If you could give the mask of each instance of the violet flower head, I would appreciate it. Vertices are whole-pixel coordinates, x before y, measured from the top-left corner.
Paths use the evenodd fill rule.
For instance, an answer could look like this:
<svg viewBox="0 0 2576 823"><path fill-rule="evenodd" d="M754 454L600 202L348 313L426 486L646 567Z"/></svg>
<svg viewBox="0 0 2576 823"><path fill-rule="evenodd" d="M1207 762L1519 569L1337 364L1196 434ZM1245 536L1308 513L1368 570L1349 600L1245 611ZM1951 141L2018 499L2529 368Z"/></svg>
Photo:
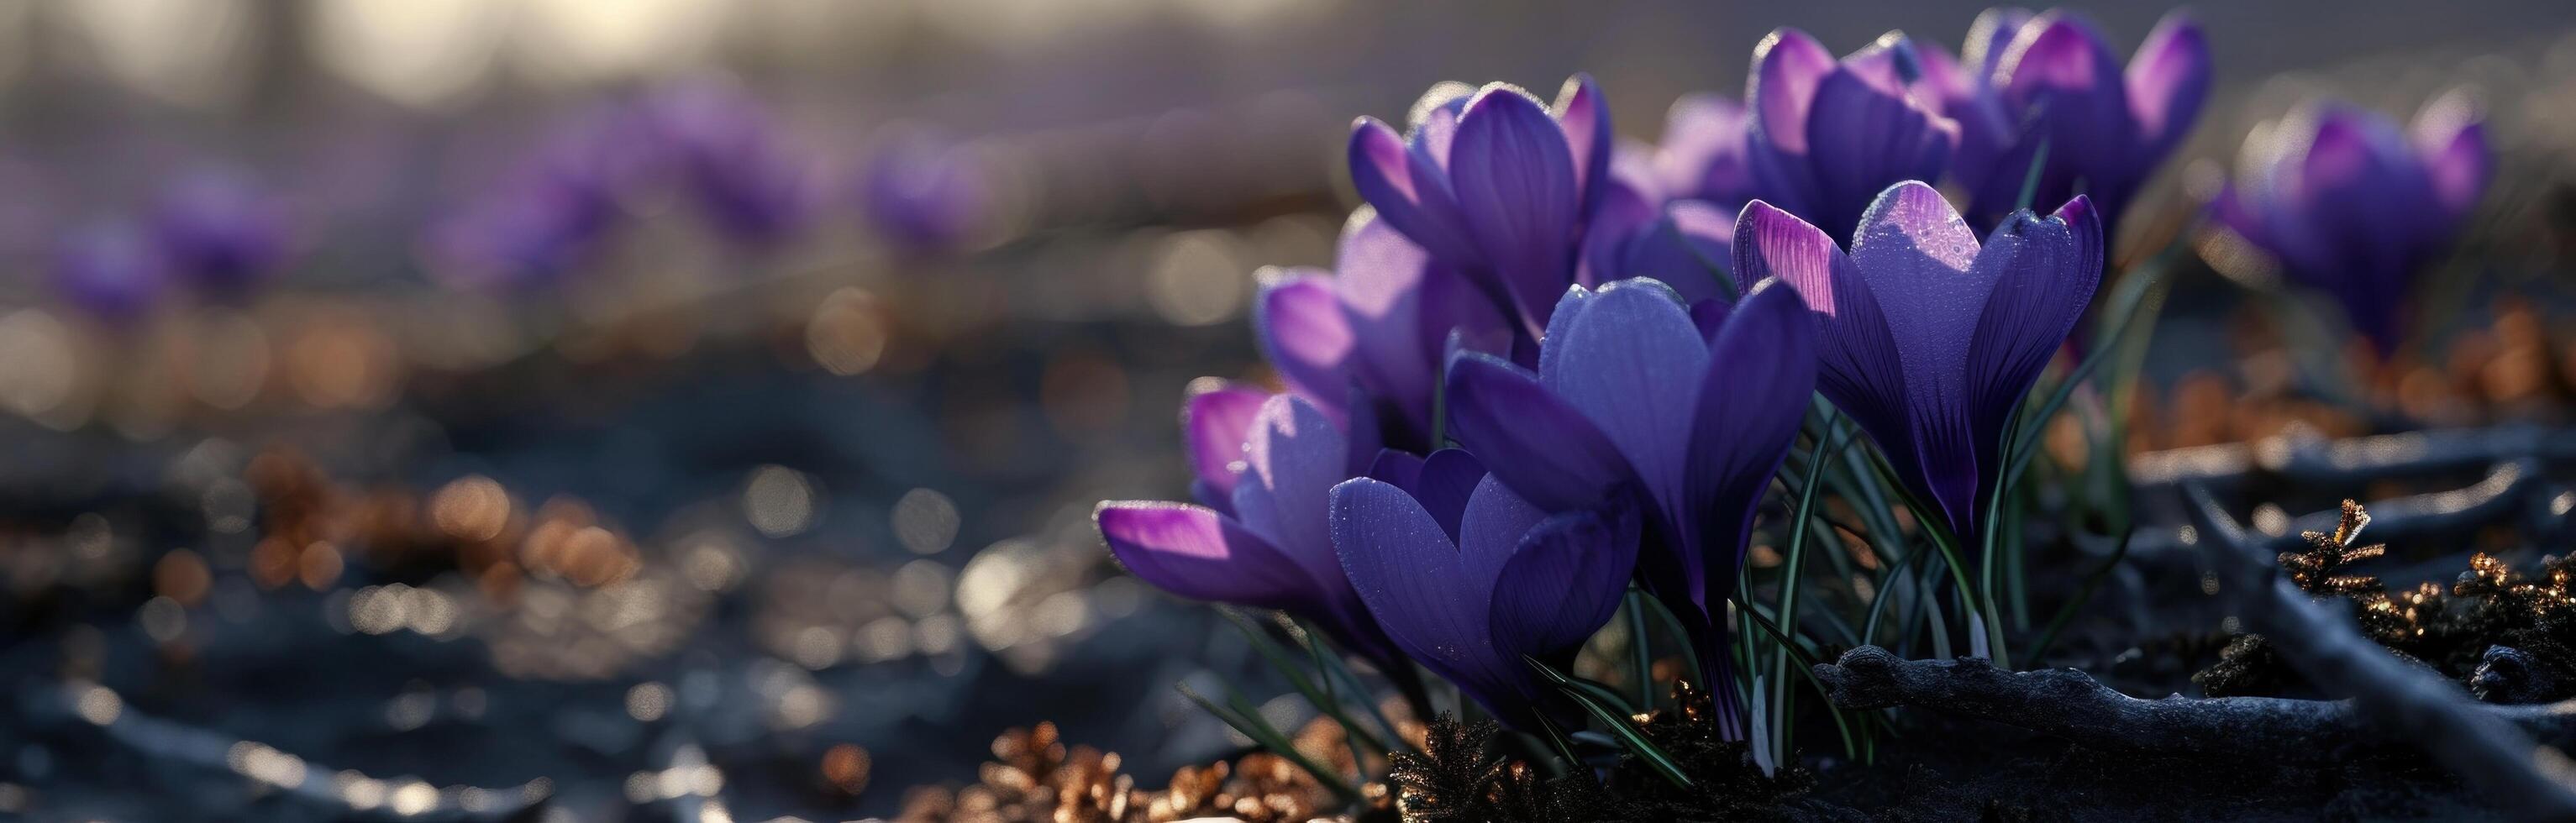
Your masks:
<svg viewBox="0 0 2576 823"><path fill-rule="evenodd" d="M991 194L984 170L972 152L923 132L908 132L883 142L867 161L858 189L865 215L880 236L905 251L918 254L952 251L970 241L990 207Z"/></svg>
<svg viewBox="0 0 2576 823"><path fill-rule="evenodd" d="M1884 191L1866 214L1847 254L1823 230L1758 200L1747 208L1738 226L1735 274L1744 281L1774 276L1797 286L1821 329L1819 390L1872 436L1900 477L1957 534L1972 541L1984 529L1982 502L2000 479L2003 439L2022 400L2089 302L2100 280L2103 255L2102 223L2088 199L2080 195L2044 219L2025 210L2013 213L1982 243L1947 201L1924 182L1907 181Z"/></svg>
<svg viewBox="0 0 2576 823"><path fill-rule="evenodd" d="M2139 188L2191 130L2206 98L2210 82L2210 58L2203 30L2186 14L2177 10L2160 21L2123 68L2100 32L2080 15L2057 9L2035 16L2018 9L1990 9L1972 25L1960 69L1936 71L1948 113L1960 123L1963 135L1953 170L1970 197L1969 216L1975 226L1989 225L2017 206L2035 163L2040 165L2032 202L2054 204L2084 193L2100 211L2106 229L2112 229Z"/></svg>
<svg viewBox="0 0 2576 823"><path fill-rule="evenodd" d="M2384 115L2333 101L2308 105L2285 121L2256 128L2245 144L2237 176L2215 206L2219 223L2274 258L2287 280L2327 292L2342 305L2352 326L2385 356L2401 341L2404 308L2415 271L2443 252L2484 193L2493 165L2478 112L2466 95L2455 91L2426 105L2405 131Z"/></svg>
<svg viewBox="0 0 2576 823"><path fill-rule="evenodd" d="M1425 454L1440 445L1429 442L1441 365L1453 333L1464 347L1501 352L1510 346L1511 328L1500 308L1455 268L1439 262L1365 208L1346 222L1338 249L1335 273L1298 269L1266 271L1253 314L1257 338L1289 389L1338 420L1376 427L1383 443Z"/></svg>
<svg viewBox="0 0 2576 823"><path fill-rule="evenodd" d="M450 286L497 291L517 291L551 285L588 262L620 216L620 202L638 182L651 157L632 140L645 115L629 107L592 112L558 127L532 155L519 162L491 187L432 229L424 244L440 278Z"/></svg>
<svg viewBox="0 0 2576 823"><path fill-rule="evenodd" d="M757 246L783 241L804 227L814 212L815 196L809 158L790 143L767 108L758 101L728 86L697 82L669 89L650 103L669 162L679 181L717 230L738 243Z"/></svg>
<svg viewBox="0 0 2576 823"><path fill-rule="evenodd" d="M1247 416L1245 389L1224 388L1194 396L1185 410L1184 424L1198 480L1193 489L1207 505L1143 501L1104 501L1095 512L1096 523L1114 555L1136 576L1170 593L1189 599L1283 610L1315 621L1352 651L1385 664L1398 660L1343 573L1328 530L1328 496L1334 485L1357 473L1348 440L1318 408L1290 394L1267 396Z"/></svg>
<svg viewBox="0 0 2576 823"><path fill-rule="evenodd" d="M1477 473L1474 459L1455 449L1434 453L1408 482L1359 477L1336 486L1331 492L1331 537L1352 587L1397 647L1513 727L1532 730L1546 714L1581 722L1523 660L1524 655L1567 669L1583 643L1614 615L1637 555L1639 523L1634 509L1619 502L1603 509L1550 514L1521 499L1494 476Z"/></svg>
<svg viewBox="0 0 2576 823"><path fill-rule="evenodd" d="M139 227L125 222L105 222L82 229L65 239L57 250L52 267L52 285L63 298L93 316L110 323L126 323L141 319L162 301L171 279L166 262L153 238Z"/></svg>
<svg viewBox="0 0 2576 823"><path fill-rule="evenodd" d="M205 170L182 177L163 192L153 215L153 230L173 274L203 291L226 295L240 295L277 273L289 250L289 228L285 207L245 177L229 171Z"/></svg>
<svg viewBox="0 0 2576 823"><path fill-rule="evenodd" d="M1755 285L1730 311L1712 302L1687 311L1670 288L1648 278L1568 291L1552 316L1535 373L1490 355L1464 351L1452 357L1447 386L1454 436L1519 496L1547 512L1598 511L1608 501L1627 501L1641 511L1646 545L1639 558L1641 581L1682 619L1694 637L1726 727L1740 734L1743 721L1719 606L1734 587L1759 500L1800 428L1817 380L1816 335L1804 303L1785 283Z"/></svg>
<svg viewBox="0 0 2576 823"><path fill-rule="evenodd" d="M1518 87L1496 82L1465 96L1452 86L1435 87L1415 108L1411 134L1402 137L1382 122L1364 117L1355 123L1348 149L1349 168L1357 191L1387 223L1443 263L1470 274L1489 295L1518 315L1522 330L1535 337L1558 293L1573 281L1580 235L1591 212L1605 194L1611 154L1611 127L1601 95L1587 76L1569 79L1552 108Z"/></svg>
<svg viewBox="0 0 2576 823"><path fill-rule="evenodd" d="M1948 164L1960 132L1956 123L1939 112L1936 89L1925 78L1922 59L1908 38L1894 32L1838 61L1813 37L1795 28L1782 28L1767 36L1754 51L1746 107L1751 112L1746 151L1757 197L1838 235L1850 232L1877 193L1900 180L1936 180Z"/></svg>

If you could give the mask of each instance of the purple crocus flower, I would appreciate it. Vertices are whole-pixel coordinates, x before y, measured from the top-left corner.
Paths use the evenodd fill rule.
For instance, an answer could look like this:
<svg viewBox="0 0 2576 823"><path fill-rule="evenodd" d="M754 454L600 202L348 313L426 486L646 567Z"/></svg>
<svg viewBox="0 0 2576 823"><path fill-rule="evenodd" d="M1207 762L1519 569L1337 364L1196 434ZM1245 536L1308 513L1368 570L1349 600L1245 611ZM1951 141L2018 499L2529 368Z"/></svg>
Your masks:
<svg viewBox="0 0 2576 823"><path fill-rule="evenodd" d="M1740 735L1744 721L1720 616L1750 536L1756 506L1801 426L1816 382L1815 332L1802 301L1783 283L1762 282L1730 311L1704 303L1699 323L1671 289L1649 278L1569 290L1552 316L1535 373L1489 355L1463 351L1451 359L1447 391L1457 439L1518 495L1548 513L1597 510L1607 501L1630 501L1642 512L1647 546L1640 556L1640 580L1685 621L1699 647L1725 728Z"/></svg>
<svg viewBox="0 0 2576 823"><path fill-rule="evenodd" d="M1755 48L1747 98L1750 115L1746 158L1758 197L1839 235L1851 231L1876 193L1897 181L1938 179L1958 141L1958 124L1939 113L1935 89L1924 79L1922 61L1909 40L1895 32L1838 61L1811 36L1792 27L1775 30Z"/></svg>
<svg viewBox="0 0 2576 823"><path fill-rule="evenodd" d="M2042 163L2032 201L2061 202L2081 192L2094 202L2111 229L2143 183L2190 131L2205 100L2211 78L2207 42L2197 23L2180 10L2166 15L2123 68L2100 33L2079 15L2058 9L2035 16L2020 9L1992 9L1979 16L1969 34L1962 68L1950 68L1945 57L1929 60L1947 111L1963 128L1954 171L1970 198L1969 216L1976 226L1992 223L2017 206L2034 162Z"/></svg>
<svg viewBox="0 0 2576 823"><path fill-rule="evenodd" d="M2426 105L2405 132L2387 117L2342 103L2311 104L2280 123L2267 124L2248 135L2236 179L2218 201L2215 216L2229 229L2272 256L2288 280L2327 292L2342 305L2353 327L2386 356L2401 342L2402 313L2414 272L2445 249L2483 193L2493 166L2482 123L2468 97L2455 91Z"/></svg>
<svg viewBox="0 0 2576 823"><path fill-rule="evenodd" d="M276 273L288 250L288 225L284 207L239 173L206 169L183 177L163 192L153 216L153 231L172 273L204 291L225 295L240 295Z"/></svg>
<svg viewBox="0 0 2576 823"><path fill-rule="evenodd" d="M122 324L140 319L161 302L170 280L167 263L150 236L132 223L118 221L96 224L76 232L63 241L55 256L52 274L53 286L64 299L103 321Z"/></svg>
<svg viewBox="0 0 2576 823"><path fill-rule="evenodd" d="M651 103L669 161L683 188L695 199L709 221L724 235L743 244L764 245L782 241L804 227L811 216L815 199L809 159L789 143L768 111L759 102L725 85L698 83L671 88Z"/></svg>
<svg viewBox="0 0 2576 823"><path fill-rule="evenodd" d="M1348 438L1318 408L1299 397L1283 394L1266 397L1247 420L1242 390L1227 388L1194 396L1185 409L1185 427L1199 479L1193 490L1210 505L1137 501L1104 501L1095 512L1097 525L1115 556L1134 574L1161 589L1186 598L1287 611L1315 621L1353 651L1384 664L1392 674L1397 657L1342 572L1328 529L1328 496L1334 485L1355 474Z"/></svg>
<svg viewBox="0 0 2576 823"><path fill-rule="evenodd" d="M586 263L618 220L621 200L637 182L650 158L632 139L644 115L627 106L590 113L559 126L531 156L522 160L487 191L434 228L425 243L440 277L451 286L510 291L549 285Z"/></svg>
<svg viewBox="0 0 2576 823"><path fill-rule="evenodd" d="M2078 196L2044 220L2023 209L2010 215L1983 243L1941 195L1925 183L1909 181L1887 188L1864 216L1847 255L1824 230L1759 200L1749 205L1737 228L1735 274L1745 283L1774 276L1797 286L1821 329L1819 390L1872 436L1902 479L1957 535L1973 539L1982 527L1983 501L1999 478L2003 437L2025 395L2091 299L2100 277L2103 253L2102 223L2086 197Z"/></svg>
<svg viewBox="0 0 2576 823"><path fill-rule="evenodd" d="M1543 715L1580 722L1523 661L1525 655L1565 670L1586 640L1614 615L1637 557L1639 522L1634 509L1625 505L1552 514L1526 502L1461 451L1435 452L1413 475L1393 481L1362 477L1339 484L1331 493L1331 535L1348 581L1396 646L1515 728L1534 729ZM1464 489L1451 478L1469 480Z"/></svg>
<svg viewBox="0 0 2576 823"><path fill-rule="evenodd" d="M1365 208L1345 223L1333 274L1307 268L1266 272L1254 313L1256 335L1289 389L1335 418L1347 421L1355 409L1363 422L1375 420L1384 443L1423 453L1440 445L1429 442L1440 366L1453 333L1465 347L1501 352L1510 345L1511 327L1499 309L1461 272L1436 260Z"/></svg>
<svg viewBox="0 0 2576 823"><path fill-rule="evenodd" d="M904 131L881 142L867 161L860 182L860 199L865 215L880 237L908 253L923 254L954 250L971 239L990 206L991 193L984 169L972 152L924 131Z"/></svg>
<svg viewBox="0 0 2576 823"><path fill-rule="evenodd" d="M1415 109L1418 119L1406 137L1371 117L1356 121L1347 152L1357 191L1387 223L1443 263L1470 274L1489 295L1517 315L1523 332L1535 338L1558 294L1574 280L1583 226L1608 189L1612 130L1600 93L1586 75L1568 80L1552 109L1518 87L1496 82L1468 96L1453 96L1454 86L1437 87Z"/></svg>

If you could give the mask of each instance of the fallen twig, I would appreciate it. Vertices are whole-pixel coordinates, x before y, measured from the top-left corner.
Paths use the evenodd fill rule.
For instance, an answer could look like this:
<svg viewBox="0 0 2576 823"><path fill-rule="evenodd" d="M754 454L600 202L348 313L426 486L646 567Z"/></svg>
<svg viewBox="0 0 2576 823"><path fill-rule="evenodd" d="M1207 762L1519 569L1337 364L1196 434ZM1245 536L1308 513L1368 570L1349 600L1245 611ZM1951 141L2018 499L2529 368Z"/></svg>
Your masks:
<svg viewBox="0 0 2576 823"><path fill-rule="evenodd" d="M2510 811L2528 820L2576 820L2576 765L2557 749L2533 745L2530 734L2469 697L2460 687L2427 668L2402 660L2362 635L2348 613L2330 607L2291 586L2269 560L2274 554L2251 539L2216 503L2205 488L2187 485L2194 521L2213 556L2213 570L2226 586L2262 593L2248 600L2246 618L2289 662L2313 682L2350 692L2355 709L2394 739L2413 742L2491 797L2514 798Z"/></svg>
<svg viewBox="0 0 2576 823"><path fill-rule="evenodd" d="M2551 429L2527 425L2497 425L2488 428L2416 432L2329 440L2317 436L2279 435L2254 441L2172 449L2139 454L2128 459L2130 484L2141 493L2173 492L2193 483L2219 491L2257 479L2271 476L2296 485L2333 487L2352 486L2388 478L2469 472L2499 463L2532 459L2551 467L2576 466L2576 430Z"/></svg>

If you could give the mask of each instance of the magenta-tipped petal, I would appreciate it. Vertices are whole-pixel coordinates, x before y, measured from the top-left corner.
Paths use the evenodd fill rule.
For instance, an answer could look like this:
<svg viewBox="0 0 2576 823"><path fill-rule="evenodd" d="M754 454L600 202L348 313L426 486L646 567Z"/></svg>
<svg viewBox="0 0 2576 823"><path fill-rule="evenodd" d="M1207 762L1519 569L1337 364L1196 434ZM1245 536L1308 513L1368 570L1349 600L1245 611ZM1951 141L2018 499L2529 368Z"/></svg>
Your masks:
<svg viewBox="0 0 2576 823"><path fill-rule="evenodd" d="M1310 270L1290 270L1265 277L1254 308L1255 333L1269 359L1292 390L1314 402L1330 414L1340 410L1347 401L1351 382L1347 367L1356 338L1345 316L1332 278Z"/></svg>
<svg viewBox="0 0 2576 823"><path fill-rule="evenodd" d="M1253 388L1228 385L1195 394L1185 402L1182 413L1185 443L1198 478L1216 493L1230 498L1240 473L1246 469L1245 447L1253 424L1270 393Z"/></svg>
<svg viewBox="0 0 2576 823"><path fill-rule="evenodd" d="M2209 46L2202 30L2186 11L2177 10L2165 16L2149 34L2125 69L2126 93L2143 140L2159 157L2180 142L2196 121L2211 83Z"/></svg>
<svg viewBox="0 0 2576 823"><path fill-rule="evenodd" d="M1755 47L1746 106L1756 113L1753 128L1768 144L1791 154L1804 154L1808 147L1808 111L1820 83L1837 68L1834 56L1810 35L1793 27L1774 31Z"/></svg>
<svg viewBox="0 0 2576 823"><path fill-rule="evenodd" d="M1232 497L1236 515L1250 531L1266 536L1284 553L1322 580L1338 579L1331 573L1337 566L1325 528L1326 496L1331 487L1349 476L1350 457L1345 438L1320 409L1296 395L1284 394L1267 398L1250 431L1246 447L1247 468Z"/></svg>
<svg viewBox="0 0 2576 823"><path fill-rule="evenodd" d="M1136 576L1159 588L1187 599L1296 610L1316 604L1314 581L1301 566L1235 522L1197 505L1157 502L1102 502L1094 517L1113 554Z"/></svg>
<svg viewBox="0 0 2576 823"><path fill-rule="evenodd" d="M2417 116L2410 128L2410 140L2423 161L2439 206L2454 221L2467 215L2483 194L2494 165L2488 148L2484 124L2473 102L2464 92L2451 92L2428 104Z"/></svg>
<svg viewBox="0 0 2576 823"><path fill-rule="evenodd" d="M1610 117L1598 86L1588 74L1578 74L1566 80L1551 111L1559 122L1575 165L1577 190L1581 192L1581 211L1590 213L1601 201L1612 158L1614 137Z"/></svg>

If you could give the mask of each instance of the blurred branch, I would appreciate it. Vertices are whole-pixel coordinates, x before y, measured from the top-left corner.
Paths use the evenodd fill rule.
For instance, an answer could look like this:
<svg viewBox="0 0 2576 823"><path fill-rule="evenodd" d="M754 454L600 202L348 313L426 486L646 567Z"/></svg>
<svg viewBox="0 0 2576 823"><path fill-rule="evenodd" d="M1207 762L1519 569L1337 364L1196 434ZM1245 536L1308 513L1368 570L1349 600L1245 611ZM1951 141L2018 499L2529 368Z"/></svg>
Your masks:
<svg viewBox="0 0 2576 823"><path fill-rule="evenodd" d="M2494 465L2480 482L2458 489L2407 496L2369 504L2372 538L2377 542L2401 541L2464 533L2526 514L2552 520L2550 496L2557 488L2542 475L2542 460L2532 457ZM2248 534L2249 548L2265 558L2304 545L2299 535L2302 531L2333 531L2339 511L2331 509L2297 518L2278 534ZM2176 529L2141 530L2134 536L2134 553L2150 556L2194 549L2193 539ZM2300 480L2301 485L2317 484L2329 488L2355 488L2368 481L2359 479Z"/></svg>
<svg viewBox="0 0 2576 823"><path fill-rule="evenodd" d="M1982 658L1907 661L1878 646L1863 646L1845 653L1837 662L1814 667L1836 705L1855 710L1914 706L2006 724L2100 749L2171 754L2235 756L2285 762L2332 763L2358 755L2385 757L2408 751L2408 738L2388 736L2351 702L2260 697L2139 699L2104 686L2082 671L2066 668L2020 672L2003 671ZM2519 706L2468 704L2469 710L2505 724L2506 731L2554 744L2576 742L2576 700L2561 703Z"/></svg>
<svg viewBox="0 0 2576 823"><path fill-rule="evenodd" d="M2180 448L2139 454L2130 459L2130 481L2142 493L2171 493L2193 483L2224 492L2268 477L2289 485L2355 486L2382 479L2464 473L2505 461L2536 460L2545 468L2576 468L2576 431L2525 425L2500 425L2476 429L2416 432L2330 440L2309 436L2280 435L2249 442Z"/></svg>

